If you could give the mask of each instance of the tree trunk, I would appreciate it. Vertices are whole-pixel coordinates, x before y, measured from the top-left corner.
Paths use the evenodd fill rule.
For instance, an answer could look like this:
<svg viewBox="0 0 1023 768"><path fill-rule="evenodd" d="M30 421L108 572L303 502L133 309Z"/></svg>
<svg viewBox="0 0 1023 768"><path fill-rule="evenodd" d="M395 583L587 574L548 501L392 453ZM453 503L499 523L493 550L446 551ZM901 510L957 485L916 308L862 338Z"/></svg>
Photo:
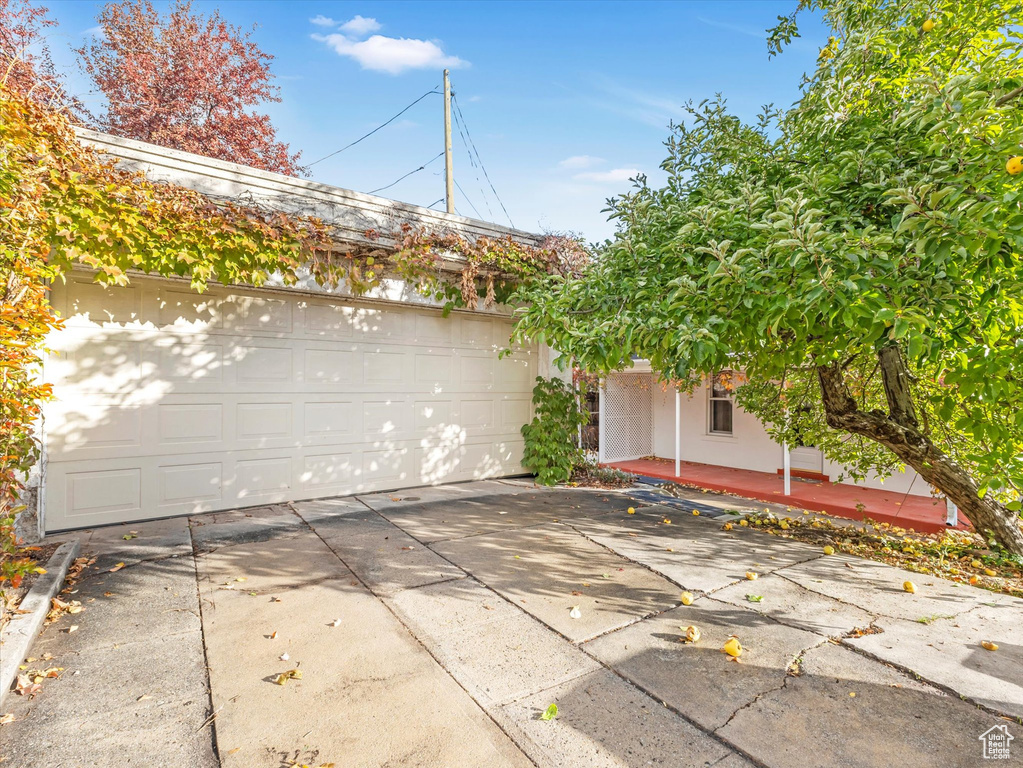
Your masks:
<svg viewBox="0 0 1023 768"><path fill-rule="evenodd" d="M978 486L969 474L920 432L910 392L910 378L900 351L896 346L884 347L878 354L883 383L889 406L889 415L878 411L861 411L847 388L841 365L835 364L817 366L826 420L830 427L867 437L887 447L926 481L944 493L970 521L979 532L991 534L1000 545L1014 554L1023 556L1023 535L1017 515L989 497L980 498Z"/></svg>

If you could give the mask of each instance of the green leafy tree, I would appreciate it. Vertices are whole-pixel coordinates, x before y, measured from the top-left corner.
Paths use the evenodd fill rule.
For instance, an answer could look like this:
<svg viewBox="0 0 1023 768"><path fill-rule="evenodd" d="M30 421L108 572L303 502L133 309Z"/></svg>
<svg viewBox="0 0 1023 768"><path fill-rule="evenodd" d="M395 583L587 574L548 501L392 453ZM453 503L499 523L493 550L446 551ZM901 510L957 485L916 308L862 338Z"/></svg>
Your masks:
<svg viewBox="0 0 1023 768"><path fill-rule="evenodd" d="M632 192L611 202L620 231L579 279L553 277L528 285L517 335L543 339L594 372L624 368L633 353L649 359L665 378L690 386L725 369L743 371L746 383L736 391L739 403L766 423L776 440L811 441L857 476L909 466L951 499L979 530L1016 555L1023 555L1018 513L1023 485L1023 127L1022 5L994 0L807 0L769 36L773 54L798 34L796 13L808 9L822 15L832 34L793 108L780 112L767 109L753 125L742 122L719 100L691 107L667 141L667 185L657 190L640 178Z"/></svg>

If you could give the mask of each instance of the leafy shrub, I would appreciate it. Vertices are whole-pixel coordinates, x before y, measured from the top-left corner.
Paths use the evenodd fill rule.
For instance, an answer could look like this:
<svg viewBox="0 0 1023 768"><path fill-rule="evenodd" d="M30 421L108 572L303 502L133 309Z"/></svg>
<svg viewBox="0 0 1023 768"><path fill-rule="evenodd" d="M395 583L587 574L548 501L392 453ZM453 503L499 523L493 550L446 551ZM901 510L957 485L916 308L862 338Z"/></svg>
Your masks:
<svg viewBox="0 0 1023 768"><path fill-rule="evenodd" d="M589 421L589 414L581 409L577 390L559 379L546 379L537 376L537 383L533 390L534 417L530 423L523 426L521 431L525 439L523 465L537 476L537 481L544 485L552 485L569 480L574 466L583 458L577 443L578 428Z"/></svg>

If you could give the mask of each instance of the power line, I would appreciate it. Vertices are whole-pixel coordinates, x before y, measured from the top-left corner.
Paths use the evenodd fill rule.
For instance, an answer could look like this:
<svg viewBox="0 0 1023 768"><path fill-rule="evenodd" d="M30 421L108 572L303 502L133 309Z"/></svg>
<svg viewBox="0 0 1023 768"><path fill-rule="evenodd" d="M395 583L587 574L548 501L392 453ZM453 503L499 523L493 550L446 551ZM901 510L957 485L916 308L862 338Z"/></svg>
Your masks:
<svg viewBox="0 0 1023 768"><path fill-rule="evenodd" d="M464 191L456 179L455 184L458 189L469 204L480 220L484 220L482 216L475 206Z"/></svg>
<svg viewBox="0 0 1023 768"><path fill-rule="evenodd" d="M385 186L373 190L366 194L373 194L391 188L406 178L416 173L425 169L429 165L444 156L444 152L443 151L419 167L405 174L393 182Z"/></svg>
<svg viewBox="0 0 1023 768"><path fill-rule="evenodd" d="M456 111L460 118L462 124L465 128L466 135L482 171L495 197L500 205L512 228L515 226L512 220L491 181L469 132L464 116L461 112L457 99L453 95L452 99L455 105Z"/></svg>
<svg viewBox="0 0 1023 768"><path fill-rule="evenodd" d="M388 125L428 96L428 95L442 93L435 89L427 92L422 95L388 120L349 144L313 162L308 164L307 169L354 146Z"/></svg>
<svg viewBox="0 0 1023 768"><path fill-rule="evenodd" d="M479 167L475 160L467 142L461 121L457 111L455 114L455 123L458 128L459 134L470 161L470 165L475 171L476 180L480 190L482 199L490 217L489 220L493 220L493 215L479 175Z"/></svg>
<svg viewBox="0 0 1023 768"><path fill-rule="evenodd" d="M432 208L439 203L444 202L445 198L443 196L427 206L425 206L429 209Z"/></svg>

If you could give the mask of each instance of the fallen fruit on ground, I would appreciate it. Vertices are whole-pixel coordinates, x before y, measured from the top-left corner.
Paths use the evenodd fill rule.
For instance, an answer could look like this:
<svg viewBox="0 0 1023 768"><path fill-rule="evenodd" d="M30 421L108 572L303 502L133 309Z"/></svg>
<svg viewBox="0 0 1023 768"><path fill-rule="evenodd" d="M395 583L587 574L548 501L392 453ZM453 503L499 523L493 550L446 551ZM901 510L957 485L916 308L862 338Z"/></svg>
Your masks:
<svg viewBox="0 0 1023 768"><path fill-rule="evenodd" d="M994 570L989 568L985 568L984 571L985 575L990 576L996 576L998 573Z"/></svg>
<svg viewBox="0 0 1023 768"><path fill-rule="evenodd" d="M755 571L749 571L745 573L745 578L750 581L757 580L759 576Z"/></svg>
<svg viewBox="0 0 1023 768"><path fill-rule="evenodd" d="M916 585L911 581L905 581L903 585L903 590L911 594L916 593L917 589Z"/></svg>
<svg viewBox="0 0 1023 768"><path fill-rule="evenodd" d="M998 645L992 642L988 641L982 641L981 646L985 649L989 651L994 651L998 650Z"/></svg>
<svg viewBox="0 0 1023 768"><path fill-rule="evenodd" d="M830 545L828 545L823 548L824 555L833 555L835 552L835 548Z"/></svg>
<svg viewBox="0 0 1023 768"><path fill-rule="evenodd" d="M700 515L700 511L695 509L691 511L694 516L698 516Z"/></svg>
<svg viewBox="0 0 1023 768"><path fill-rule="evenodd" d="M741 656L744 650L738 638L733 636L726 641L722 649L723 652L734 658Z"/></svg>
<svg viewBox="0 0 1023 768"><path fill-rule="evenodd" d="M733 528L733 524L729 522L726 522L723 526L723 530L727 531L731 531Z"/></svg>
<svg viewBox="0 0 1023 768"><path fill-rule="evenodd" d="M689 592L687 591L682 593L680 599L682 604L687 606L692 604L694 600L694 596Z"/></svg>
<svg viewBox="0 0 1023 768"><path fill-rule="evenodd" d="M980 580L978 576L974 575L969 578L969 583L972 585L976 585Z"/></svg>
<svg viewBox="0 0 1023 768"><path fill-rule="evenodd" d="M636 512L635 508L631 507L629 507L627 511L627 513L631 515L636 513Z"/></svg>
<svg viewBox="0 0 1023 768"><path fill-rule="evenodd" d="M684 628L683 629L683 635L681 639L683 643L695 643L699 641L701 637L701 632L696 626L689 626Z"/></svg>
<svg viewBox="0 0 1023 768"><path fill-rule="evenodd" d="M744 527L748 527L749 523L747 519L743 519L741 520L740 521L740 525Z"/></svg>

